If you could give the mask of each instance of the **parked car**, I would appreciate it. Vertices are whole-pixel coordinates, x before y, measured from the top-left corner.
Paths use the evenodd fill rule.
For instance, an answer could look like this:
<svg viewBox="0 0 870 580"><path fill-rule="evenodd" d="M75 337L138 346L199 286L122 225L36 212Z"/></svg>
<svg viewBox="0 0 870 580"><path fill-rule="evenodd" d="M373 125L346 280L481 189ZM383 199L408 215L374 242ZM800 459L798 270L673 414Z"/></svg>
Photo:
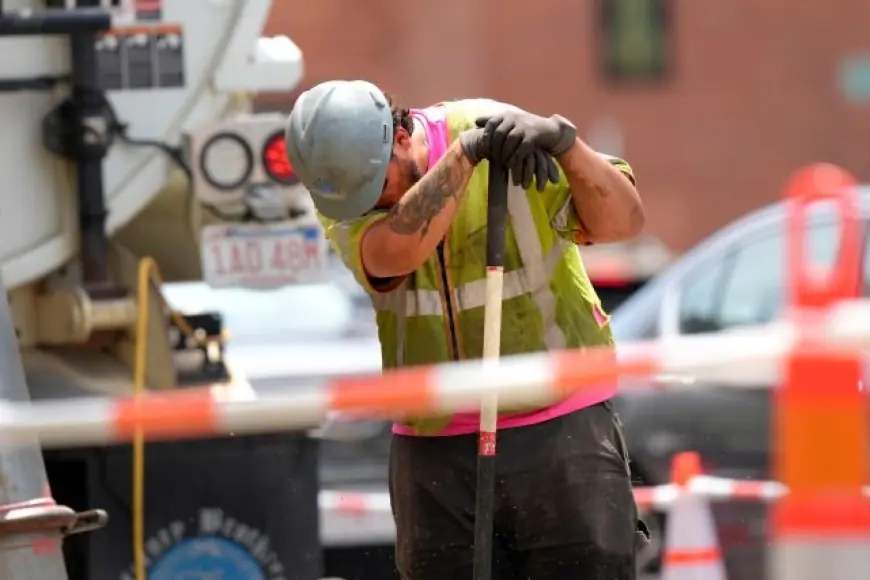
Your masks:
<svg viewBox="0 0 870 580"><path fill-rule="evenodd" d="M786 204L778 203L745 216L711 236L622 304L613 314L613 329L618 342L676 337L770 322L782 312L786 283L785 259L786 245L785 232ZM681 450L699 451L707 474L731 478L764 479L772 478L770 425L772 384L758 384L756 388L736 390L687 377L667 377L669 390L638 389L639 383L624 384L615 405L624 424L635 480L642 485L654 485L668 482L671 457ZM755 580L764 576L763 567L766 526L766 508L757 504L745 503L713 506L730 580ZM842 227L831 206L819 206L809 214L807 256L814 265L831 267L836 256ZM860 188L863 276L858 293L870 297L870 187ZM647 567L656 568L664 517L651 517L657 540L643 556Z"/></svg>

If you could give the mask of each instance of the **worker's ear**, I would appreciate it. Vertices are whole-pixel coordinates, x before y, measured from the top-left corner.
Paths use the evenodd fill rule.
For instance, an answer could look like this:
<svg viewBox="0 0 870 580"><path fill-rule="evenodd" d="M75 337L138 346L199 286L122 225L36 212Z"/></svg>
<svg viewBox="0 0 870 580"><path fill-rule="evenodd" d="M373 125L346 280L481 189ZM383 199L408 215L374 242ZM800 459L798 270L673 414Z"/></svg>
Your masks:
<svg viewBox="0 0 870 580"><path fill-rule="evenodd" d="M411 146L411 142L410 135L407 130L402 127L399 127L396 132L394 139L394 150L405 151L410 150Z"/></svg>

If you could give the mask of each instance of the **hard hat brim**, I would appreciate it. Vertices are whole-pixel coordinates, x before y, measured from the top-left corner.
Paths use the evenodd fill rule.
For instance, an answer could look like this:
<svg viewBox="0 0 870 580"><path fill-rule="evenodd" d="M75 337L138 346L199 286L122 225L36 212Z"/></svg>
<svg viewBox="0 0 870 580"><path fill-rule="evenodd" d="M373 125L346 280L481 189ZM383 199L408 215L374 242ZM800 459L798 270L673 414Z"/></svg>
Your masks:
<svg viewBox="0 0 870 580"><path fill-rule="evenodd" d="M311 196L315 206L319 213L330 219L339 220L346 220L360 217L373 209L382 195L388 169L389 162L392 152L392 140L384 144L383 157L384 161L370 180L355 192L347 192L340 198L334 198L317 195Z"/></svg>

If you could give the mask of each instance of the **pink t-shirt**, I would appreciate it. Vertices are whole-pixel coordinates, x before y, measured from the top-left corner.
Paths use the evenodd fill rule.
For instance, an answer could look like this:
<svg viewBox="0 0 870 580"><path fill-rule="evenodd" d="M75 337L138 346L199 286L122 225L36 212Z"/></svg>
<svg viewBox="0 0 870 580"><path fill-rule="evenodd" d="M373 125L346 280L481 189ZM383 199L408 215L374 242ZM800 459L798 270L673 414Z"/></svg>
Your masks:
<svg viewBox="0 0 870 580"><path fill-rule="evenodd" d="M617 392L616 384L604 386L599 390L577 393L551 406L530 412L500 415L498 421L498 430L531 425L550 420L601 402L611 398ZM433 167L446 152L449 142L449 130L444 109L437 106L421 110L411 110L411 114L425 130L429 148L429 168ZM474 433L479 430L479 413L455 414L446 428L435 436L454 436ZM418 435L409 426L396 423L393 427L393 432L402 435Z"/></svg>

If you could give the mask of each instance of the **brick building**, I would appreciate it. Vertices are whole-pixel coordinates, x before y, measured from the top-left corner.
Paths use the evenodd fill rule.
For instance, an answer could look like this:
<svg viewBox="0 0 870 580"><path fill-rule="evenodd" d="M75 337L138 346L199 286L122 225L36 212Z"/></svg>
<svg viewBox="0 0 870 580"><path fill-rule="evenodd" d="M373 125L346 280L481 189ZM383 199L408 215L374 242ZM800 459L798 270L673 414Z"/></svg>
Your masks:
<svg viewBox="0 0 870 580"><path fill-rule="evenodd" d="M307 72L302 89L331 78L363 78L372 80L413 107L462 96L491 96L543 113L560 112L575 121L585 137L601 150L625 155L634 166L647 207L649 231L661 237L675 251L685 250L714 228L743 213L777 198L790 172L805 163L824 159L838 163L870 182L870 95L848 97L843 78L856 90L867 87L868 78L860 76L860 56L870 54L870 2L859 0L812 2L805 0L732 0L728 2L691 2L687 0L538 0L534 2L495 0L277 0L267 33L290 35L304 52ZM267 107L289 107L295 95L267 95L259 103Z"/></svg>

